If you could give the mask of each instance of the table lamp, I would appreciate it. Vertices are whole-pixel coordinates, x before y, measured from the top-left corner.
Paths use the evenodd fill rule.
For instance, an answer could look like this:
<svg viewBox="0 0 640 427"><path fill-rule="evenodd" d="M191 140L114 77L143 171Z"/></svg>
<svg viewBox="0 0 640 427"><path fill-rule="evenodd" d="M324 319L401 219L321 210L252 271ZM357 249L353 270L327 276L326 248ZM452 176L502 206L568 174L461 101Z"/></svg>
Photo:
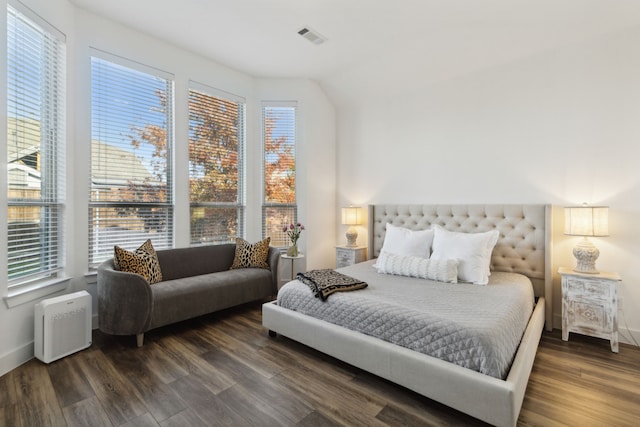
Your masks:
<svg viewBox="0 0 640 427"><path fill-rule="evenodd" d="M595 262L599 255L599 251L595 246L588 238L590 236L608 236L608 207L583 205L578 207L565 207L565 226L564 235L571 235L582 236L585 238L577 244L573 250L573 254L576 259L577 263L574 271L582 273L592 274L596 274L599 272L595 267Z"/></svg>
<svg viewBox="0 0 640 427"><path fill-rule="evenodd" d="M349 206L351 207L342 207L342 224L350 226L346 234L347 242L347 247L356 247L357 232L354 226L362 224L361 213L361 208L357 207Z"/></svg>

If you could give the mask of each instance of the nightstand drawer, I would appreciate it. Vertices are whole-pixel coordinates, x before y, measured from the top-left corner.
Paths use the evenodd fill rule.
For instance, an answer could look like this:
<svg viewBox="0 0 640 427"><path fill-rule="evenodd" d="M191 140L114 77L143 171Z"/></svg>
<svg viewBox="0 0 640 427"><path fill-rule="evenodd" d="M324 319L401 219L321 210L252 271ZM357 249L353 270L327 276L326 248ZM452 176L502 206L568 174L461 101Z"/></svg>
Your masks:
<svg viewBox="0 0 640 427"><path fill-rule="evenodd" d="M336 254L337 262L352 262L352 264L355 260L355 252L351 250L341 249L342 248L337 248L336 250Z"/></svg>
<svg viewBox="0 0 640 427"><path fill-rule="evenodd" d="M568 305L568 312L569 322L574 330L580 331L591 332L608 333L612 332L612 326L608 314L611 308L609 304L599 304L591 302L571 301Z"/></svg>
<svg viewBox="0 0 640 427"><path fill-rule="evenodd" d="M336 268L340 268L353 265L354 264L362 262L366 260L366 247L336 247Z"/></svg>
<svg viewBox="0 0 640 427"><path fill-rule="evenodd" d="M608 300L611 296L611 287L609 283L605 283L594 281L589 281L573 278L567 280L567 289L566 289L570 296L578 296L586 298L594 297L596 298Z"/></svg>

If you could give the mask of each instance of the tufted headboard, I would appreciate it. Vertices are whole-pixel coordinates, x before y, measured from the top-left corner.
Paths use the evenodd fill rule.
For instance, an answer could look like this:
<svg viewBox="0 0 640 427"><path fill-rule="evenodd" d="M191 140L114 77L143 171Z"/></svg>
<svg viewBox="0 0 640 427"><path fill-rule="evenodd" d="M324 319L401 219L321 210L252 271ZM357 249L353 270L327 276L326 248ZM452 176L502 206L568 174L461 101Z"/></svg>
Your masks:
<svg viewBox="0 0 640 427"><path fill-rule="evenodd" d="M551 207L547 205L398 205L383 204L369 206L369 259L377 257L384 241L387 223L415 230L428 229L433 224L437 224L451 231L474 233L497 229L501 233L492 254L490 267L492 271L516 272L529 277L533 284L536 296L545 297L545 311L547 325L551 325L552 314L551 243Z"/></svg>

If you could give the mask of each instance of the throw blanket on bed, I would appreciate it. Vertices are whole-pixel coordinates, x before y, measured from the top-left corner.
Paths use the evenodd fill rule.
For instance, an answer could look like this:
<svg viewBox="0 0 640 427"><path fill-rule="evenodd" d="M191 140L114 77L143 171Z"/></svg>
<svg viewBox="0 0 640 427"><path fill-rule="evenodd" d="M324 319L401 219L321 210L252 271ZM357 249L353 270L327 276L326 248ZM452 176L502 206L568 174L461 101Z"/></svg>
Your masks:
<svg viewBox="0 0 640 427"><path fill-rule="evenodd" d="M367 287L367 283L343 274L331 269L322 269L318 270L313 270L303 273L298 273L296 278L307 285L311 290L316 298L319 298L325 302L328 296L335 292L342 291L351 291L361 289Z"/></svg>

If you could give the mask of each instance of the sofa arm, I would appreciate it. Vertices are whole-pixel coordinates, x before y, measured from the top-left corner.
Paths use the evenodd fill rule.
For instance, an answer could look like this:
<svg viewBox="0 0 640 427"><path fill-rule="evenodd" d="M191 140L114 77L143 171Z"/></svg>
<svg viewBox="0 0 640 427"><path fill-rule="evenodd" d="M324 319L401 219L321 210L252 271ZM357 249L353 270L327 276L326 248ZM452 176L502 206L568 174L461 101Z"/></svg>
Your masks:
<svg viewBox="0 0 640 427"><path fill-rule="evenodd" d="M150 286L146 279L140 275L115 270L112 259L101 264L98 269L97 277L99 329L106 333L114 335L136 335L145 332L150 325L153 301Z"/></svg>
<svg viewBox="0 0 640 427"><path fill-rule="evenodd" d="M281 252L279 248L271 247L270 246L269 250L267 262L268 262L272 275L273 295L276 295L278 290L278 269L280 258Z"/></svg>

